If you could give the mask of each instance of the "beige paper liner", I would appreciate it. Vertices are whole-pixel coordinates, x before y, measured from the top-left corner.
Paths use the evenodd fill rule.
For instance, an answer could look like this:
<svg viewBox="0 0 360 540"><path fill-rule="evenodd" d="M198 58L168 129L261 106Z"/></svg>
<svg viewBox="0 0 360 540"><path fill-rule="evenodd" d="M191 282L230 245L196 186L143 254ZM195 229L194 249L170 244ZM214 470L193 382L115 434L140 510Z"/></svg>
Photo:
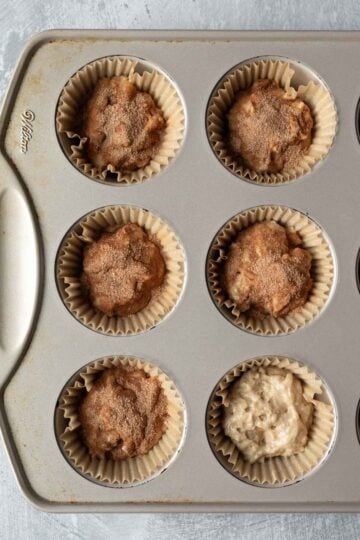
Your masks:
<svg viewBox="0 0 360 540"><path fill-rule="evenodd" d="M239 478L251 483L263 485L281 485L297 481L313 470L329 452L335 435L335 412L334 407L325 390L324 384L309 368L294 360L284 357L269 356L271 357L260 357L243 362L226 374L218 384L209 403L207 413L207 431L210 444L215 454L220 457L221 461L228 470ZM313 422L308 434L308 442L303 452L289 457L278 457L263 459L253 464L244 459L240 451L225 434L222 427L223 409L228 403L228 392L233 381L252 368L260 366L274 366L286 369L294 374L303 382L303 397L314 405Z"/></svg>
<svg viewBox="0 0 360 540"><path fill-rule="evenodd" d="M140 183L161 171L175 155L179 148L183 139L185 118L181 100L175 88L168 78L155 69L148 68L144 70L140 67L139 60L121 57L107 57L90 63L85 66L69 79L60 96L56 114L56 127L59 139L64 151L74 166L86 175L94 179L109 182L119 183L128 184ZM130 172L124 172L117 170L111 165L101 169L97 168L88 159L84 151L87 138L80 136L76 129L79 118L79 112L87 97L100 78L119 76L126 76L138 89L149 93L163 113L166 122L166 126L157 153L147 166Z"/></svg>
<svg viewBox="0 0 360 540"><path fill-rule="evenodd" d="M243 211L227 222L221 229L215 238L210 248L207 263L207 277L210 293L215 303L223 315L239 328L256 334L268 336L289 333L303 327L317 316L324 306L330 295L334 278L334 263L329 245L320 227L308 217L300 212L287 207L277 206L260 206ZM302 239L301 247L308 250L312 256L311 276L314 282L307 301L304 306L282 317L268 316L262 319L240 312L238 306L228 296L221 283L222 267L227 255L228 249L240 231L253 224L273 220L292 231L296 231Z"/></svg>
<svg viewBox="0 0 360 540"><path fill-rule="evenodd" d="M292 78L295 72L290 63L277 60L260 60L243 65L224 77L215 93L210 99L207 112L207 129L210 142L217 157L232 173L251 181L262 184L279 184L293 180L311 171L314 165L325 157L333 143L337 127L337 115L334 102L328 90L324 87L311 81L306 85L302 85L296 90L290 86ZM248 89L258 78L267 78L275 81L293 97L299 97L310 107L314 121L314 125L312 142L308 152L296 167L276 173L259 173L246 167L241 161L241 157L237 158L230 152L227 140L226 128L227 122L226 116L240 90Z"/></svg>
<svg viewBox="0 0 360 540"><path fill-rule="evenodd" d="M58 436L65 455L72 465L83 474L95 480L109 484L128 485L145 481L165 468L178 451L183 438L185 423L183 402L177 389L168 376L157 367L138 358L123 356L115 356L97 360L87 365L76 377L75 381L63 391L59 401L58 411L62 418L62 422L57 422ZM119 461L104 458L100 459L91 457L81 438L80 431L81 426L78 416L79 405L84 396L84 392L89 392L94 382L103 371L118 365L135 367L141 369L153 376L158 377L168 402L168 409L167 428L160 440L147 454Z"/></svg>
<svg viewBox="0 0 360 540"><path fill-rule="evenodd" d="M101 333L118 336L135 334L151 328L158 324L175 306L180 296L185 281L185 261L184 252L179 239L167 223L157 216L144 209L130 206L120 205L97 209L87 215L71 229L64 239L59 250L56 265L56 272L59 289L62 299L69 310L77 319L90 328ZM160 288L154 290L152 298L147 306L138 313L123 317L117 316L109 316L96 309L85 295L81 281L83 250L85 245L97 239L100 234L106 231L113 231L127 223L135 223L142 227L158 245L165 262L166 270L164 281Z"/></svg>

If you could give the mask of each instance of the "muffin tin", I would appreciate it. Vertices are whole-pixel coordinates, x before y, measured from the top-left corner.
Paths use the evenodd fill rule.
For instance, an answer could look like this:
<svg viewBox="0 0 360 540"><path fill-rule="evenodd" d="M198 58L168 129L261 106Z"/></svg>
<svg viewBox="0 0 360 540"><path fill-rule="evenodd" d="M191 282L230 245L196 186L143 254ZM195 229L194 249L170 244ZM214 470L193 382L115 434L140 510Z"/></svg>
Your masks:
<svg viewBox="0 0 360 540"><path fill-rule="evenodd" d="M19 61L1 112L0 198L0 343L1 425L3 437L22 493L36 506L47 511L283 511L360 510L360 453L357 406L360 398L360 352L358 270L360 189L359 184L360 150L357 135L357 105L360 94L360 75L348 66L355 65L360 49L360 33L90 31L53 31L37 35L29 43ZM83 325L70 314L58 293L55 266L59 247L70 227L90 211L113 205L137 206L159 216L177 233L185 252L186 280L178 304L159 325L134 336L106 336ZM57 400L65 384L86 364L115 355L138 357L160 368L173 380L185 403L186 432L178 452L162 473L143 483L129 487L100 485L79 474L65 459L58 445L55 428ZM270 489L240 481L218 462L209 445L206 428L206 407L219 380L239 363L260 356L290 357L314 370L324 382L334 404L336 423L334 438L325 460L310 474L293 484ZM291 333L271 337L252 334L233 325L216 308L209 293L206 276L207 253L216 234L230 218L247 209L264 205L283 206L303 212L322 228L330 246L334 263L333 285L328 300L314 321ZM55 124L56 106L64 85L75 72L96 59L116 55L141 59L169 77L179 94L185 111L184 138L180 149L168 165L143 183L126 186L94 182L74 167L66 157L57 138ZM250 59L265 56L288 59L315 80L323 79L334 97L338 113L338 132L327 157L305 176L281 185L256 185L236 177L216 159L206 132L206 111L211 94L221 78L235 66Z"/></svg>

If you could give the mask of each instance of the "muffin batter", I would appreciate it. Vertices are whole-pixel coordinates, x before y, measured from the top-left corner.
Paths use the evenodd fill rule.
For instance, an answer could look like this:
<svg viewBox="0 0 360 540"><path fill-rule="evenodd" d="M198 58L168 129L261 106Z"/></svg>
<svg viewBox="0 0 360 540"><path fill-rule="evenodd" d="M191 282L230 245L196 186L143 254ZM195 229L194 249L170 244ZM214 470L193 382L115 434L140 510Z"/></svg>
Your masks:
<svg viewBox="0 0 360 540"><path fill-rule="evenodd" d="M254 224L239 233L235 241L231 246L227 259L224 265L223 285L229 296L236 304L241 312L251 310L251 314L258 316L271 315L275 317L284 316L305 304L313 283L310 274L312 255L306 250L298 247L301 243L301 239L297 233L289 231L273 221Z"/></svg>
<svg viewBox="0 0 360 540"><path fill-rule="evenodd" d="M267 79L258 79L249 89L240 92L234 104L228 114L229 142L231 150L236 156L240 156L246 166L258 172L265 172L274 173L284 170L293 168L298 165L310 146L312 138L313 119L309 107L300 99L291 97L274 81Z"/></svg>
<svg viewBox="0 0 360 540"><path fill-rule="evenodd" d="M136 313L148 305L152 296L152 292L162 284L165 276L165 264L159 248L148 236L139 225L130 223L118 228L115 232L102 234L99 239L85 247L83 257L83 269L82 280L85 290L93 306L109 316L125 316Z"/></svg>
<svg viewBox="0 0 360 540"><path fill-rule="evenodd" d="M263 458L268 458L278 456L290 456L302 452L307 444L309 430L312 423L313 411L313 405L304 399L302 382L287 369L272 367L260 367L250 369L234 382L229 393L229 404L224 409L223 426L225 434L229 437L248 462L253 463Z"/></svg>
<svg viewBox="0 0 360 540"><path fill-rule="evenodd" d="M141 369L121 366L105 370L96 381L81 403L79 411L79 416L83 441L92 457L101 458L109 458L117 461L145 454L159 441L166 429L167 407L167 400L158 378L151 376Z"/></svg>
<svg viewBox="0 0 360 540"><path fill-rule="evenodd" d="M155 155L160 141L165 128L166 122L161 111L155 104L150 94L140 91L125 77L104 78L99 80L83 109L81 130L82 136L87 137L86 150L90 160L98 169L113 165L117 170L130 171L145 167Z"/></svg>

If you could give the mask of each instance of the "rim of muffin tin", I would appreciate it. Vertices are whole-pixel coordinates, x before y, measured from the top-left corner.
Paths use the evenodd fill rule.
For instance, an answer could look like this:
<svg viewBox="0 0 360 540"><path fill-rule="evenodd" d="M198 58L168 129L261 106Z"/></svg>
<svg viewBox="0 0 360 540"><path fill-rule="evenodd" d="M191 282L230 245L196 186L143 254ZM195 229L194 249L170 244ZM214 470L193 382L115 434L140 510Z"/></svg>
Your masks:
<svg viewBox="0 0 360 540"><path fill-rule="evenodd" d="M357 438L357 440L360 446L360 398L357 404L355 416L355 427Z"/></svg>
<svg viewBox="0 0 360 540"><path fill-rule="evenodd" d="M115 54L113 55L107 55L95 58L85 64L80 66L66 81L62 87L56 102L54 114L54 127L57 140L62 153L75 170L79 172L83 177L101 184L109 186L129 187L139 185L152 180L160 176L172 166L182 151L187 134L188 122L188 118L185 100L183 95L175 79L164 69L154 62L140 56L130 55ZM60 133L57 124L57 118L59 106L64 89L68 84L80 71L94 63L109 59L113 59L117 58L136 63L135 73L142 75L144 72L157 73L166 79L166 80L174 90L180 105L183 118L182 122L183 126L181 137L179 139L179 145L174 154L169 160L167 164L161 166L160 170L141 180L132 182L118 181L116 178L117 174L108 170L104 179L94 177L79 168L71 159L71 146L76 145L80 142L80 137L71 139L64 133Z"/></svg>
<svg viewBox="0 0 360 540"><path fill-rule="evenodd" d="M356 108L355 111L355 129L358 143L360 144L360 97L357 102Z"/></svg>
<svg viewBox="0 0 360 540"><path fill-rule="evenodd" d="M179 389L179 385L171 373L171 376L154 362L145 360L144 357L140 357L132 355L112 355L105 356L89 362L85 364L80 368L68 379L59 392L55 405L53 416L53 430L57 445L59 450L67 464L79 475L88 481L102 487L117 489L124 489L135 488L153 481L167 471L174 463L184 448L188 429L188 419L187 406L183 394ZM182 434L177 447L170 458L155 472L142 480L126 483L112 482L98 479L82 471L75 465L67 454L64 445L61 440L61 436L67 426L68 422L60 408L60 402L64 392L78 380L80 375L85 369L98 361L114 358L116 357L127 358L140 361L158 369L160 373L165 375L174 386L178 394L182 404L183 422Z"/></svg>
<svg viewBox="0 0 360 540"><path fill-rule="evenodd" d="M281 187L295 182L300 181L314 173L327 159L335 144L339 128L339 116L337 104L335 97L331 89L323 77L307 63L301 60L295 60L294 58L283 55L274 55L268 54L248 58L234 65L219 78L211 92L206 106L205 119L205 131L209 146L216 159L224 169L240 180L244 181L252 185L262 187ZM289 64L295 72L292 78L292 83L290 86L296 89L302 84L306 84L312 81L319 85L328 92L334 107L335 113L335 122L336 126L332 142L323 158L319 160L312 166L310 170L293 178L279 182L265 182L254 180L235 171L226 165L218 154L211 140L209 128L209 109L219 90L228 77L238 69L250 64L262 61L281 61ZM360 98L358 103L359 115L359 125L357 122L357 131L360 143Z"/></svg>
<svg viewBox="0 0 360 540"><path fill-rule="evenodd" d="M68 313L79 323L88 329L102 335L113 337L130 337L146 333L156 328L170 317L177 308L181 301L187 284L188 274L188 264L186 251L183 243L175 227L168 220L163 218L157 213L137 205L129 204L116 204L103 206L86 213L72 224L63 236L57 249L54 267L54 275L58 293L61 300ZM61 254L67 241L73 234L77 235L81 228L82 223L90 217L108 209L117 209L115 208L128 209L130 213L132 210L139 213L143 212L166 227L172 235L174 243L179 251L179 264L181 261L182 267L179 274L181 281L180 289L176 293L176 298L171 307L152 324L145 325L137 330L125 331L108 331L97 327L85 321L73 311L67 300L65 279L59 275L60 270ZM120 317L113 316L119 319L126 319L136 316L146 310L147 306L135 314L125 317ZM120 224L112 229L114 230L128 223L138 223L130 219ZM147 233L150 231L142 225L141 225ZM166 269L168 273L168 268L165 260ZM107 232L106 228L100 232ZM88 305L92 306L90 300Z"/></svg>
<svg viewBox="0 0 360 540"><path fill-rule="evenodd" d="M356 256L355 267L355 278L358 291L360 294L360 247L359 249Z"/></svg>
<svg viewBox="0 0 360 540"><path fill-rule="evenodd" d="M326 463L335 447L339 430L339 416L337 404L333 393L326 379L315 370L309 363L296 360L292 357L286 357L282 355L262 355L247 359L241 361L225 372L215 385L211 393L206 406L205 419L205 428L208 444L213 455L217 461L226 472L239 481L243 483L257 488L270 489L279 489L288 487L301 482L316 474ZM269 358L287 359L291 362L295 362L308 369L309 372L314 374L320 381L323 389L323 397L327 399L332 408L334 421L332 433L325 452L316 465L306 472L297 478L281 483L261 483L242 476L231 468L232 466L225 455L214 447L211 437L209 433L210 428L209 421L211 404L213 403L216 394L222 381L239 367L244 364L264 359ZM360 416L357 424L357 432L360 440ZM360 400L357 411L360 415ZM234 381L239 379L237 376ZM274 458L265 458L269 460Z"/></svg>
<svg viewBox="0 0 360 540"><path fill-rule="evenodd" d="M279 337L283 337L295 333L304 329L319 319L329 306L336 290L338 277L338 264L335 249L331 240L321 225L307 213L288 206L282 205L265 204L248 208L240 211L228 219L215 234L211 242L207 252L205 267L205 275L208 292L214 305L219 312L227 321L240 330L253 335L266 338ZM302 324L298 324L294 327L286 331L281 330L277 332L273 331L267 333L263 331L259 331L249 328L244 324L237 323L237 317L231 312L235 305L234 301L232 307L227 307L223 301L221 304L216 300L216 294L211 283L211 263L217 240L230 224L240 216L250 215L258 210L270 210L277 209L286 210L292 213L293 215L298 214L312 223L317 229L321 235L328 249L332 264L332 280L327 297L320 309L311 319ZM266 218L260 221L256 219L255 221L251 222L246 226L236 231L237 233L256 223L268 221ZM286 228L286 226L275 219L273 220ZM228 249L231 244L227 244L224 249ZM235 235L234 235L230 242L234 241Z"/></svg>

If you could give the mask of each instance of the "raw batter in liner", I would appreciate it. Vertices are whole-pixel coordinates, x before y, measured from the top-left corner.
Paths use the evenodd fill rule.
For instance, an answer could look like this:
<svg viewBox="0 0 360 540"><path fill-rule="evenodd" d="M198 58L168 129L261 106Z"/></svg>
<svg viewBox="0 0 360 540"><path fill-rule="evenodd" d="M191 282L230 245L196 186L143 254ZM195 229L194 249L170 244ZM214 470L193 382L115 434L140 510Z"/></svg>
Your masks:
<svg viewBox="0 0 360 540"><path fill-rule="evenodd" d="M313 412L313 405L305 400L301 381L289 371L283 368L271 367L251 368L232 384L228 397L228 406L224 407L223 426L225 433L241 452L244 458L251 463L267 458L278 456L289 456L303 452L308 440L308 432L312 424Z"/></svg>
<svg viewBox="0 0 360 540"><path fill-rule="evenodd" d="M239 93L234 104L228 114L229 144L234 155L240 156L246 166L258 172L265 172L274 173L293 168L300 163L310 146L312 140L313 118L309 107L301 99L292 97L274 81L267 79L258 79L250 88Z"/></svg>
<svg viewBox="0 0 360 540"><path fill-rule="evenodd" d="M111 165L117 170L130 171L145 167L156 154L166 123L162 112L155 104L150 94L140 91L124 75L119 77L105 78L99 80L83 108L80 130L82 136L87 137L86 150L90 161L97 167L101 169Z"/></svg>
<svg viewBox="0 0 360 540"><path fill-rule="evenodd" d="M310 274L312 255L306 250L301 248L301 239L297 233L290 231L273 221L267 221L250 226L239 233L235 241L231 244L228 256L223 268L223 285L229 296L236 303L241 313L251 310L251 314L260 317L271 315L275 317L284 316L305 304L313 284Z"/></svg>

